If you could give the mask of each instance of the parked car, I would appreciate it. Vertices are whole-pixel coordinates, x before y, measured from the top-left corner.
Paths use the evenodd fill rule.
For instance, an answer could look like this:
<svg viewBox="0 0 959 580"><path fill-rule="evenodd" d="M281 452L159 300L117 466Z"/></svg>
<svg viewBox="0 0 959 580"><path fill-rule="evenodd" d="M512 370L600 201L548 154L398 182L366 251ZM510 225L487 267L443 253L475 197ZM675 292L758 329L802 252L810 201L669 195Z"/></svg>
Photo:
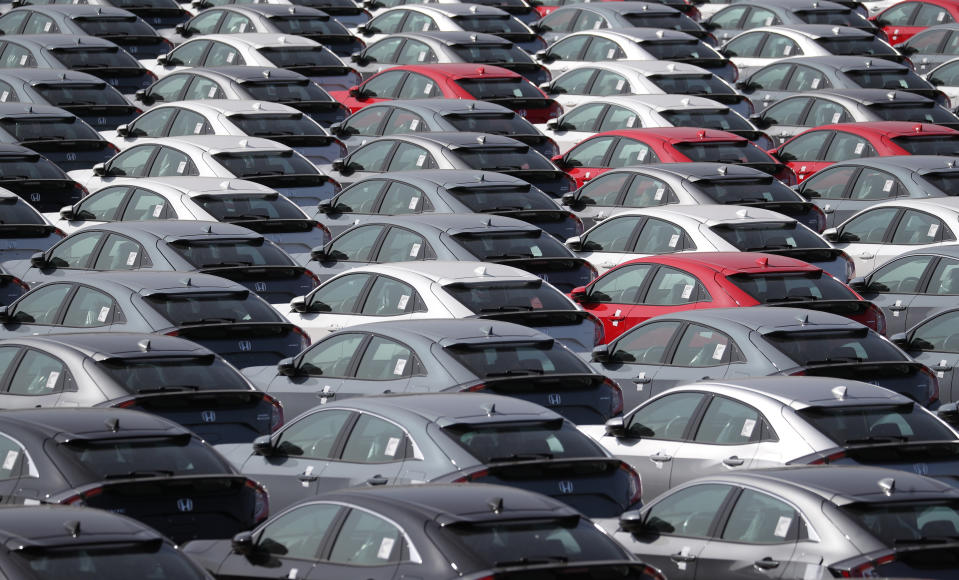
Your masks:
<svg viewBox="0 0 959 580"><path fill-rule="evenodd" d="M13 103L0 103L0 142L20 145L41 154L64 171L87 168L94 164L110 159L118 150L115 146L106 141L90 126L76 116L60 108L44 105Z"/></svg>
<svg viewBox="0 0 959 580"><path fill-rule="evenodd" d="M114 6L125 9L141 17L156 29L163 29L174 26L189 19L192 14L174 0L85 0L86 4L104 6ZM11 7L49 5L56 4L56 0L12 0Z"/></svg>
<svg viewBox="0 0 959 580"><path fill-rule="evenodd" d="M688 6L695 9L691 4L675 3L673 7L666 2L647 2L629 1L625 3L578 3L559 7L532 25L533 30L543 35L544 39L551 44L574 32L595 30L631 28L635 27L678 30L715 44L715 39L691 16L683 13L678 6Z"/></svg>
<svg viewBox="0 0 959 580"><path fill-rule="evenodd" d="M13 192L0 188L0 239L4 240L0 248L0 264L10 270L19 269L21 263L35 253L46 250L61 240L64 235L33 207Z"/></svg>
<svg viewBox="0 0 959 580"><path fill-rule="evenodd" d="M923 74L956 57L956 50L950 46L957 42L951 38L959 29L957 23L953 22L949 24L938 24L922 30L897 46L898 50L909 57L911 62L915 64L917 72Z"/></svg>
<svg viewBox="0 0 959 580"><path fill-rule="evenodd" d="M752 0L734 2L723 8L702 22L702 27L714 35L718 40L723 42L743 31L763 26L788 26L814 24L850 27L869 32L886 41L885 34L874 24L853 8L835 2L812 0L765 0L761 2Z"/></svg>
<svg viewBox="0 0 959 580"><path fill-rule="evenodd" d="M891 340L906 351L910 356L934 370L940 384L940 397L944 403L937 411L940 417L955 427L959 424L959 411L956 404L959 399L959 381L956 367L959 362L959 338L956 331L956 324L959 314L953 305L930 311L928 317L911 326L906 332L891 335Z"/></svg>
<svg viewBox="0 0 959 580"><path fill-rule="evenodd" d="M50 220L55 219L57 207L78 201L89 193L84 187L69 177L65 172L39 153L18 145L0 145L0 187L13 192Z"/></svg>
<svg viewBox="0 0 959 580"><path fill-rule="evenodd" d="M918 33L929 27L955 22L959 17L959 9L952 2L941 0L925 0L907 3L899 2L872 16L872 20L887 34L889 41L895 44L905 43Z"/></svg>

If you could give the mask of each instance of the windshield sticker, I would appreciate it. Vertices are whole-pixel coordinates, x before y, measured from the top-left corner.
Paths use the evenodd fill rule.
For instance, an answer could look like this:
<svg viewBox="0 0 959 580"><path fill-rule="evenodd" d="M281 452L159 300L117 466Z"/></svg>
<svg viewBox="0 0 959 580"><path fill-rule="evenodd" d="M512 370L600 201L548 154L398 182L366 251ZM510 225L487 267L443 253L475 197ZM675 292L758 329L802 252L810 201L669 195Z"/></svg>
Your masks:
<svg viewBox="0 0 959 580"><path fill-rule="evenodd" d="M97 317L98 322L105 322L109 315L111 308L107 306L101 308Z"/></svg>
<svg viewBox="0 0 959 580"><path fill-rule="evenodd" d="M411 296L403 294L399 299L397 304L397 308L402 310L405 309L408 303L410 297Z"/></svg>
<svg viewBox="0 0 959 580"><path fill-rule="evenodd" d="M397 360L393 370L393 374L398 376L402 376L404 372L407 363L407 359L402 358Z"/></svg>
<svg viewBox="0 0 959 580"><path fill-rule="evenodd" d="M8 470L13 468L19 455L19 451L11 450L7 452L7 453L1 468Z"/></svg>
<svg viewBox="0 0 959 580"><path fill-rule="evenodd" d="M410 257L416 257L419 253L421 247L421 243L413 243L410 249L410 254L409 252Z"/></svg>
<svg viewBox="0 0 959 580"><path fill-rule="evenodd" d="M683 299L689 299L691 295L694 288L694 285L685 285L682 291L681 295Z"/></svg>
<svg viewBox="0 0 959 580"><path fill-rule="evenodd" d="M132 266L136 263L138 252L134 251L130 252L129 253L126 261L126 265L131 266Z"/></svg>
<svg viewBox="0 0 959 580"><path fill-rule="evenodd" d="M51 390L55 388L60 375L60 371L52 371L48 376L46 381L45 388Z"/></svg>
<svg viewBox="0 0 959 580"><path fill-rule="evenodd" d="M717 344L711 357L716 360L721 360L726 348L726 344Z"/></svg>
<svg viewBox="0 0 959 580"><path fill-rule="evenodd" d="M756 419L745 419L741 431L741 436L746 437L751 437L756 423Z"/></svg>
<svg viewBox="0 0 959 580"><path fill-rule="evenodd" d="M784 516L780 516L775 529L774 534L778 537L785 538L787 535L793 519L792 517Z"/></svg>
<svg viewBox="0 0 959 580"><path fill-rule="evenodd" d="M388 560L392 551L395 542L395 538L384 537L381 542L380 546L377 553L377 557L382 560Z"/></svg>

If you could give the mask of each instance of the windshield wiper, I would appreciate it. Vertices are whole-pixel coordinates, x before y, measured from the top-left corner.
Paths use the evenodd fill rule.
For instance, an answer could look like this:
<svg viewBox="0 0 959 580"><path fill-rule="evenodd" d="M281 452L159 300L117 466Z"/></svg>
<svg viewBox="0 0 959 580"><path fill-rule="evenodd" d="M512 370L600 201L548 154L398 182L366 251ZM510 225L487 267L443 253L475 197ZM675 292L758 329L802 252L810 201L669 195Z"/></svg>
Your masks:
<svg viewBox="0 0 959 580"><path fill-rule="evenodd" d="M517 259L530 258L535 257L531 254L492 254L484 256L483 260L492 260L513 259Z"/></svg>
<svg viewBox="0 0 959 580"><path fill-rule="evenodd" d="M791 295L775 298L768 298L764 301L767 303L785 302L800 301L814 301L819 299L815 296L809 295Z"/></svg>
<svg viewBox="0 0 959 580"><path fill-rule="evenodd" d="M805 365L816 365L838 363L843 363L862 362L864 359L857 357L838 357L834 358L828 358L820 360L809 360L805 361Z"/></svg>
<svg viewBox="0 0 959 580"><path fill-rule="evenodd" d="M214 318L206 318L193 320L181 321L177 324L181 326L190 325L208 324L213 323L233 323L237 321L233 318Z"/></svg>
<svg viewBox="0 0 959 580"><path fill-rule="evenodd" d="M545 374L545 371L538 369L518 369L518 368L505 371L487 373L486 377L518 376L533 375L541 375Z"/></svg>
<svg viewBox="0 0 959 580"><path fill-rule="evenodd" d="M488 459L488 462L499 462L520 460L533 459L551 459L555 456L551 453L547 453L518 453L507 456L502 456L492 457Z"/></svg>
<svg viewBox="0 0 959 580"><path fill-rule="evenodd" d="M170 470L155 470L153 471L133 471L125 473L109 474L104 476L104 480L136 478L145 478L163 476L174 476L174 471Z"/></svg>
<svg viewBox="0 0 959 580"><path fill-rule="evenodd" d="M483 308L479 310L480 313L489 312L509 312L526 311L530 311L535 310L530 306L519 306L505 305L500 307L488 308Z"/></svg>
<svg viewBox="0 0 959 580"><path fill-rule="evenodd" d="M148 387L136 390L138 394L142 394L166 392L198 391L200 389L198 386L190 385L177 385L175 386L164 386Z"/></svg>
<svg viewBox="0 0 959 580"><path fill-rule="evenodd" d="M494 567L506 567L522 565L530 565L556 563L556 562L563 563L568 562L568 558L563 556L548 556L544 557L532 558L524 557L518 560L504 561L494 561Z"/></svg>
<svg viewBox="0 0 959 580"><path fill-rule="evenodd" d="M881 436L872 436L861 438L847 439L844 443L847 445L851 445L867 443L875 443L900 442L909 441L908 437L900 435L883 435Z"/></svg>

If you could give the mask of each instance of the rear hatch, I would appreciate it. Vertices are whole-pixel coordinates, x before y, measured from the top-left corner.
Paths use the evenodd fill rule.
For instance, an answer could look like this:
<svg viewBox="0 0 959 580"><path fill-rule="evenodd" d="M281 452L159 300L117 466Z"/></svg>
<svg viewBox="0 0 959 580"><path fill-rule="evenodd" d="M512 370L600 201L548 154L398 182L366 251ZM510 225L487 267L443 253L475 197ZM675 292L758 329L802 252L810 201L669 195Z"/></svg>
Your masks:
<svg viewBox="0 0 959 580"><path fill-rule="evenodd" d="M536 63L510 62L496 62L495 65L512 71L521 75L534 84L538 86L551 80L551 76L548 70L542 66Z"/></svg>
<svg viewBox="0 0 959 580"><path fill-rule="evenodd" d="M135 106L113 105L57 105L80 118L98 131L114 130L118 125L130 123L141 113Z"/></svg>
<svg viewBox="0 0 959 580"><path fill-rule="evenodd" d="M493 260L492 261L521 269L538 276L565 293L571 292L573 288L586 285L596 277L596 272L589 262L580 258L570 257L544 258L525 258Z"/></svg>
<svg viewBox="0 0 959 580"><path fill-rule="evenodd" d="M882 334L885 330L884 316L878 307L870 301L850 299L846 300L837 299L833 300L822 300L818 299L804 300L787 300L767 302L767 306L799 308L809 310L813 310L835 314L857 321Z"/></svg>
<svg viewBox="0 0 959 580"><path fill-rule="evenodd" d="M818 267L831 274L841 281L848 280L849 272L847 268L848 263L843 251L835 248L791 248L789 249L763 249L761 252L765 253L785 256L804 261Z"/></svg>
<svg viewBox="0 0 959 580"><path fill-rule="evenodd" d="M108 142L104 140L87 140L75 139L69 140L54 139L38 141L21 141L19 144L41 154L66 172L79 169L88 169L94 165L108 160L116 154L117 150Z"/></svg>
<svg viewBox="0 0 959 580"><path fill-rule="evenodd" d="M953 486L959 487L959 441L894 441L835 447L792 460L787 464L870 465L918 473L939 479Z"/></svg>
<svg viewBox="0 0 959 580"><path fill-rule="evenodd" d="M14 276L4 273L0 270L0 306L5 306L10 304L25 293L27 289L25 285L17 280Z"/></svg>
<svg viewBox="0 0 959 580"><path fill-rule="evenodd" d="M294 356L309 345L309 341L300 329L291 323L277 322L263 322L215 323L184 326L165 332L169 335L177 336L191 340L215 352L237 367L260 366L272 366L277 364L281 359Z"/></svg>
<svg viewBox="0 0 959 580"><path fill-rule="evenodd" d="M54 244L62 239L62 235L57 233L55 226L44 224L2 224L2 218L0 218L0 261L21 260L28 260L33 254L47 250ZM0 213L4 207L0 203Z"/></svg>
<svg viewBox="0 0 959 580"><path fill-rule="evenodd" d="M51 52L62 61L66 61L68 69L87 73L95 76L105 81L123 94L134 94L137 90L148 88L157 78L142 67L114 67L105 65L89 64L78 64L70 67L70 60L62 57L72 52L68 49L55 49Z"/></svg>
<svg viewBox="0 0 959 580"><path fill-rule="evenodd" d="M518 219L537 226L562 241L574 236L582 235L583 229L582 221L571 212L557 209L558 210L512 210L487 212L494 214Z"/></svg>
<svg viewBox="0 0 959 580"><path fill-rule="evenodd" d="M601 332L602 327L590 313L580 310L547 310L521 311L520 310L478 314L477 318L505 321L533 328L556 339L575 352L579 354L589 353L601 340L597 340L597 331Z"/></svg>
<svg viewBox="0 0 959 580"><path fill-rule="evenodd" d="M653 568L637 561L588 561L571 563L557 561L553 563L534 563L506 568L498 568L490 573L484 572L482 578L490 580L649 580L660 580L664 577Z"/></svg>
<svg viewBox="0 0 959 580"><path fill-rule="evenodd" d="M576 190L575 183L564 171L536 170L498 170L499 172L519 178L527 182L543 191L555 199L560 199L566 194Z"/></svg>
<svg viewBox="0 0 959 580"><path fill-rule="evenodd" d="M288 304L294 297L306 295L317 286L316 280L304 267L296 266L230 266L207 268L197 270L202 273L223 277L241 284L271 304Z"/></svg>
<svg viewBox="0 0 959 580"><path fill-rule="evenodd" d="M926 407L938 401L938 383L935 376L926 366L916 362L894 361L881 361L879 362L842 362L818 365L807 365L800 370L796 369L784 371L782 374L829 377L866 382L892 390L907 396Z"/></svg>

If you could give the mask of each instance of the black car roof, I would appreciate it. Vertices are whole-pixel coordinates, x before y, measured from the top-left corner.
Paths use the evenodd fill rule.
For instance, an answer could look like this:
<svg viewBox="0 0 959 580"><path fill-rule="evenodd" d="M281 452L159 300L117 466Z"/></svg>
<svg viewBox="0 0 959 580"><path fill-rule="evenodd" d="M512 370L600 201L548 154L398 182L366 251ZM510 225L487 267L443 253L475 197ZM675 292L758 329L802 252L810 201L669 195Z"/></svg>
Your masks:
<svg viewBox="0 0 959 580"><path fill-rule="evenodd" d="M212 351L192 341L177 337L157 334L104 332L100 333L77 333L38 335L19 337L6 337L0 341L0 345L31 343L49 343L71 348L89 357L104 358L108 357L112 358L133 355L137 357L148 355L157 357L168 356L213 356Z"/></svg>
<svg viewBox="0 0 959 580"><path fill-rule="evenodd" d="M129 409L107 408L51 407L0 411L0 429L16 425L22 429L44 437L60 436L60 440L65 442L75 438L83 439L92 436L96 438L127 438L147 435L168 436L186 435L191 433L187 428L159 416Z"/></svg>
<svg viewBox="0 0 959 580"><path fill-rule="evenodd" d="M30 507L12 506L0 508L0 540L9 550L33 546L55 546L78 545L105 542L155 541L164 538L159 532L130 518L105 510L57 505L39 505Z"/></svg>

